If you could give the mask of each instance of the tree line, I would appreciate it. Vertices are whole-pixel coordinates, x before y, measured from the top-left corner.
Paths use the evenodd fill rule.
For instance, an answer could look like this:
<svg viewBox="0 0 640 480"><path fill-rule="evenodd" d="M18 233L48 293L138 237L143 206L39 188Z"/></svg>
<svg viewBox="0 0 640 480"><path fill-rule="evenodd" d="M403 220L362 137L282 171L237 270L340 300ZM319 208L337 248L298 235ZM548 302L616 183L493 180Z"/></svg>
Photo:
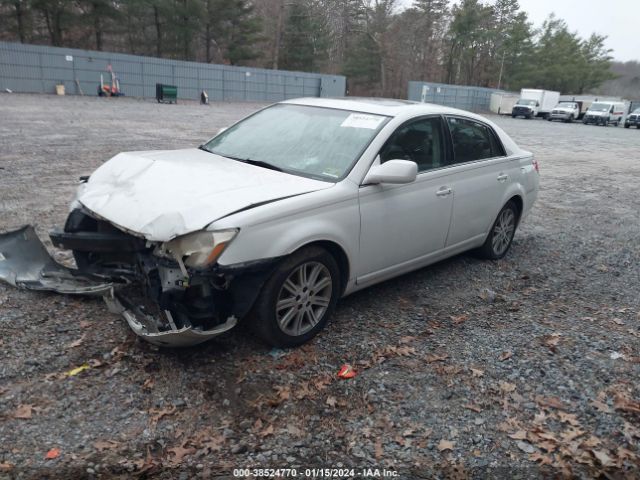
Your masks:
<svg viewBox="0 0 640 480"><path fill-rule="evenodd" d="M130 53L176 59L290 70L345 74L351 94L405 97L408 80L416 80L493 87L515 90L524 87L552 89L577 94L592 91L613 77L610 52L605 46L606 37L595 34L583 39L561 19L550 16L540 28L535 28L516 0L414 0L410 7L400 8L398 0L0 0L0 39L30 43Z"/></svg>

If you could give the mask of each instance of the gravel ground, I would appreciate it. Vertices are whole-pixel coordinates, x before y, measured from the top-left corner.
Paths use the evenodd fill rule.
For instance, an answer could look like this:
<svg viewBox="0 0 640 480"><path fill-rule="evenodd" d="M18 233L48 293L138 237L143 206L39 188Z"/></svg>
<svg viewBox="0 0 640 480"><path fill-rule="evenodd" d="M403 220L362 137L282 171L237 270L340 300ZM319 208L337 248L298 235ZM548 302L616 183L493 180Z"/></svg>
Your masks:
<svg viewBox="0 0 640 480"><path fill-rule="evenodd" d="M638 197L640 131L498 117L494 119L522 146L535 152L541 167L541 193L533 212L517 232L511 252L501 261L489 262L462 255L352 295L341 302L331 325L310 344L290 351L270 350L239 329L200 347L163 351L138 340L120 317L108 313L100 300L21 291L0 284L0 477L47 478L233 478L233 468L300 468L358 468L385 468L397 472L398 478L537 478L554 476L638 478L640 427L640 322L639 275L640 201ZM187 147L199 144L219 128L259 107L251 104L165 105L139 100L0 94L0 231L35 222L43 239L50 227L63 224L77 179L120 151ZM339 380L336 374L343 363L352 364L359 374L351 380ZM83 364L89 367L76 375L65 374Z"/></svg>

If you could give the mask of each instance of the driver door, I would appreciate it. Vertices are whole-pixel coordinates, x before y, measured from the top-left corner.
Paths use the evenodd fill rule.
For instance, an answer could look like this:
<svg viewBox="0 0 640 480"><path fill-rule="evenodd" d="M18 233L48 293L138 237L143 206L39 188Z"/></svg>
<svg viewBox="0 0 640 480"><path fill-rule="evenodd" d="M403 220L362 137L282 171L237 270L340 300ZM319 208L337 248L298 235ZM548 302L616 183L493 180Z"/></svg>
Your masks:
<svg viewBox="0 0 640 480"><path fill-rule="evenodd" d="M418 164L418 176L414 182L398 185L387 184L361 185L359 192L361 227L359 259L357 269L357 284L363 284L371 282L416 268L442 250L446 243L453 203L452 180L445 167L450 157L449 144L446 140L443 119L439 116L431 116L412 120L399 127L381 149L378 159L374 163L397 159L411 160Z"/></svg>

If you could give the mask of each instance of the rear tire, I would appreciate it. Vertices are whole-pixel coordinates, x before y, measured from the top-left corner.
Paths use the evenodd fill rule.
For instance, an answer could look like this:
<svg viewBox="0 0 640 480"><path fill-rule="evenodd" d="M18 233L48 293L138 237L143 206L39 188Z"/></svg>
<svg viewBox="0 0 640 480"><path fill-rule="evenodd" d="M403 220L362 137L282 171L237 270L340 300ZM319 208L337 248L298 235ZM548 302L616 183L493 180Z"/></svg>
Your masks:
<svg viewBox="0 0 640 480"><path fill-rule="evenodd" d="M333 256L322 247L310 246L301 249L286 258L276 269L264 285L254 305L249 325L259 337L271 346L284 348L296 346L307 342L323 329L335 309L341 290L339 266Z"/></svg>
<svg viewBox="0 0 640 480"><path fill-rule="evenodd" d="M496 260L504 257L509 250L515 233L519 216L519 210L515 202L509 201L500 211L484 243L476 252L480 258Z"/></svg>

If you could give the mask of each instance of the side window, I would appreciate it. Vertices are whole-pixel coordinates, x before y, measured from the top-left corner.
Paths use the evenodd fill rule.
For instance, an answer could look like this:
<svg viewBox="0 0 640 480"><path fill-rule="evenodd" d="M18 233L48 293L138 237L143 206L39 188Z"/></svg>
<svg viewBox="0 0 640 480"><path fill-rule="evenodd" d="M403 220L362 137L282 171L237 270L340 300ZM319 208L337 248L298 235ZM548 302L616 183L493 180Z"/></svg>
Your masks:
<svg viewBox="0 0 640 480"><path fill-rule="evenodd" d="M432 117L413 121L402 126L392 134L380 151L380 159L381 163L394 159L403 159L413 161L418 164L418 171L421 172L445 166L445 152L446 147L442 120L438 117Z"/></svg>
<svg viewBox="0 0 640 480"><path fill-rule="evenodd" d="M451 117L447 118L453 144L455 163L462 163L505 155L503 148L493 131L488 127L480 123L470 120Z"/></svg>

